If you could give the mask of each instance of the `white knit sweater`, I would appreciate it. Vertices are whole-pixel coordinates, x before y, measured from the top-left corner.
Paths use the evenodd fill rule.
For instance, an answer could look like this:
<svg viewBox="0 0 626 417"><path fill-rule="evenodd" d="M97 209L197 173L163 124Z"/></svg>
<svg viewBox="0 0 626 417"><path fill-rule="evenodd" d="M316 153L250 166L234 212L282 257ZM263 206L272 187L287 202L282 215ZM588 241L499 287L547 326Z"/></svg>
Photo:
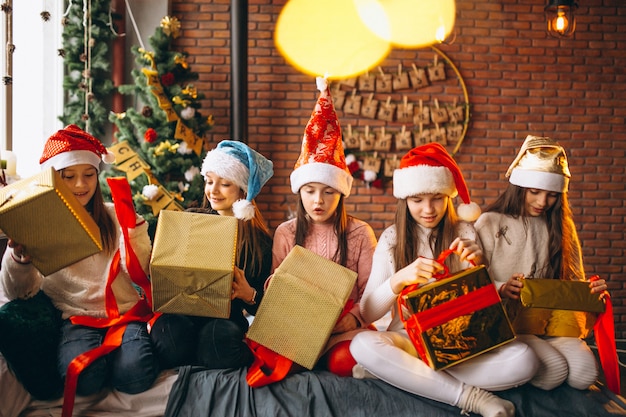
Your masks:
<svg viewBox="0 0 626 417"><path fill-rule="evenodd" d="M11 256L13 249L7 248L2 260L0 272L0 282L7 299L26 298L34 295L41 288L62 312L64 318L74 315L83 315L95 317L106 317L105 300L105 288L113 255L101 252L75 263L45 277L31 264L21 265L14 261ZM137 301L139 296L129 276L125 266L125 253L121 231L118 231L119 238L113 253L120 247L122 269L113 283L112 288L121 313L128 311ZM144 270L148 271L151 247L150 239L147 232L148 226L142 217L137 216L137 224L142 223L130 231L131 244ZM117 230L121 229L112 203L105 203L107 210L113 219Z"/></svg>

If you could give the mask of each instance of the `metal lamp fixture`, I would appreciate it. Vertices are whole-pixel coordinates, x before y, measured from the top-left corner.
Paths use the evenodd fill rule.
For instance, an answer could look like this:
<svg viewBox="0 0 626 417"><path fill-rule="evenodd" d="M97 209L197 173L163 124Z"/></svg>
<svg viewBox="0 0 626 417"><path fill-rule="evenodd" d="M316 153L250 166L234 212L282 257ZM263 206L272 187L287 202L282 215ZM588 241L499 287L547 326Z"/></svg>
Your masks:
<svg viewBox="0 0 626 417"><path fill-rule="evenodd" d="M575 30L576 24L574 12L578 7L578 4L573 0L549 0L548 5L544 8L547 24L547 31L550 36L558 38L566 38L572 36Z"/></svg>

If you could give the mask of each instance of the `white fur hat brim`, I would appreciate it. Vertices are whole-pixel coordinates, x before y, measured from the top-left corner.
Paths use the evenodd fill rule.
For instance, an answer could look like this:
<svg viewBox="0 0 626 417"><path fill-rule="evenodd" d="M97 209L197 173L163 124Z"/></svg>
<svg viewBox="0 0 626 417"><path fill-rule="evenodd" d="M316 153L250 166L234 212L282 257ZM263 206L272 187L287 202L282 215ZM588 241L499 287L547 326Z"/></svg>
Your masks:
<svg viewBox="0 0 626 417"><path fill-rule="evenodd" d="M396 169L393 174L393 196L399 199L405 199L409 197L421 194L443 194L454 198L457 194L454 178L449 169L444 166L415 165L406 168Z"/></svg>
<svg viewBox="0 0 626 417"><path fill-rule="evenodd" d="M100 163L102 162L102 158L91 150L75 150L73 151L68 151L59 153L43 162L40 166L42 170L52 167L57 171L64 169L71 166L85 164L89 164L95 167L100 172Z"/></svg>
<svg viewBox="0 0 626 417"><path fill-rule="evenodd" d="M349 172L329 163L314 162L310 162L300 166L293 171L290 176L291 188L293 193L297 194L302 186L309 183L322 183L337 190L346 197L349 197L353 181L353 178Z"/></svg>
<svg viewBox="0 0 626 417"><path fill-rule="evenodd" d="M202 164L201 173L204 177L209 172L211 172L234 183L247 193L248 189L248 182L250 173L248 168L237 158L219 149L215 149L208 152Z"/></svg>
<svg viewBox="0 0 626 417"><path fill-rule="evenodd" d="M511 172L509 180L510 183L521 187L528 188L537 189L559 193L563 193L568 191L569 178L561 174L556 173L524 169L518 168L514 168Z"/></svg>

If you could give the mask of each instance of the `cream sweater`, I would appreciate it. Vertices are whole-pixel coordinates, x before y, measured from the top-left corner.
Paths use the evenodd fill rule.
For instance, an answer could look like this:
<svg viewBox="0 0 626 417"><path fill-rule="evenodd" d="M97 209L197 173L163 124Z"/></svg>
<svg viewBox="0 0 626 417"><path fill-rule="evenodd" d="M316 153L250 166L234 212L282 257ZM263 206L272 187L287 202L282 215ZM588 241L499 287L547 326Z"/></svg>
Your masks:
<svg viewBox="0 0 626 417"><path fill-rule="evenodd" d="M7 248L2 260L0 272L0 283L8 299L27 298L34 295L41 288L62 312L64 318L74 315L83 315L95 317L106 317L105 300L105 288L112 259L112 255L100 252L75 263L45 277L31 264L20 265L11 258L12 248ZM112 284L113 291L121 314L127 311L139 300L139 295L132 283L125 266L125 253L121 231L118 231L119 239L113 252L120 248L122 269ZM137 216L138 226L130 230L131 244L144 270L148 271L151 247L149 236L147 232L148 226L142 217ZM112 203L105 203L107 210L113 219L117 230L121 229Z"/></svg>

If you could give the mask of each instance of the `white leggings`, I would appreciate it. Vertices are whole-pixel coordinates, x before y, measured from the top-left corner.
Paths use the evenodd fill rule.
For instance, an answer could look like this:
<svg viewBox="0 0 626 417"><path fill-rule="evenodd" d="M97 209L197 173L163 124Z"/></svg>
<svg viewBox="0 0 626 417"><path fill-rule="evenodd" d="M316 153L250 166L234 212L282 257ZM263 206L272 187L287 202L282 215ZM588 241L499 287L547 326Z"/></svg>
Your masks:
<svg viewBox="0 0 626 417"><path fill-rule="evenodd" d="M532 335L517 335L518 340L522 341L532 348L539 359L540 365L538 372L530 382L534 386L546 390L551 390L565 382L572 387L581 390L588 389L596 380L598 376L597 362L593 353L584 340L571 337L550 337L542 338Z"/></svg>
<svg viewBox="0 0 626 417"><path fill-rule="evenodd" d="M357 334L350 345L350 351L357 362L375 376L400 389L434 400L456 406L459 400L465 384L493 391L506 390L526 383L533 377L539 366L538 360L533 352L526 344L515 341L441 371L435 371L418 358L417 352L405 331L368 331Z"/></svg>

